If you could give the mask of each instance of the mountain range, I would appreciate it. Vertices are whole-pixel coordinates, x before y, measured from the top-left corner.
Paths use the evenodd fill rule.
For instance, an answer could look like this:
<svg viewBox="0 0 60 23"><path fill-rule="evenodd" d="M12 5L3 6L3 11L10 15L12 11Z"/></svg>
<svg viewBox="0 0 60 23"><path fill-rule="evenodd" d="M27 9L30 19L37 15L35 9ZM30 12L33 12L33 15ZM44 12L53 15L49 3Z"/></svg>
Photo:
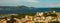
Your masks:
<svg viewBox="0 0 60 23"><path fill-rule="evenodd" d="M57 12L60 12L60 8L34 8L34 7L22 8L24 7L20 8L19 7L17 8L14 6L0 6L0 8L3 8L3 10L0 10L0 14L5 14L16 13L33 13L40 12L51 11L53 10ZM7 10L6 11L6 9L7 9Z"/></svg>

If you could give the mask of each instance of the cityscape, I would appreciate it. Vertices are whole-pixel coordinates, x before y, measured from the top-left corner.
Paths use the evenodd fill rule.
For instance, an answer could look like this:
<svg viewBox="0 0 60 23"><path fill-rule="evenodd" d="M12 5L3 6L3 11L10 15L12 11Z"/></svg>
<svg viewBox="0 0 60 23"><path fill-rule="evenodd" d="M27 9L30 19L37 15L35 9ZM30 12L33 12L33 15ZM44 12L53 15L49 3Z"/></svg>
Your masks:
<svg viewBox="0 0 60 23"><path fill-rule="evenodd" d="M0 0L0 23L60 23L60 0Z"/></svg>
<svg viewBox="0 0 60 23"><path fill-rule="evenodd" d="M18 7L12 8L13 7L9 8L10 7L6 8L3 8L5 7L0 8L1 9L3 10L0 10L0 23L60 23L60 8L36 8L32 7L34 8L30 7L22 6L21 8L17 6ZM17 10L18 10L18 11L17 12Z"/></svg>

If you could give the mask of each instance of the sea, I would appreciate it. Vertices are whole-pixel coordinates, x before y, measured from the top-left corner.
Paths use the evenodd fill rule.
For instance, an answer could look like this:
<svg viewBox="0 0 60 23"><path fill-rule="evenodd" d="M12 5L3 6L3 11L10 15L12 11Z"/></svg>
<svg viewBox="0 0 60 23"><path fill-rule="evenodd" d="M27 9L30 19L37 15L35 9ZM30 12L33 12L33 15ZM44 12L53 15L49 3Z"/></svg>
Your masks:
<svg viewBox="0 0 60 23"><path fill-rule="evenodd" d="M0 10L0 14L8 14L19 13L34 13L39 12L43 12L47 11L48 12L53 10L49 8L34 8L32 9L22 9L10 10ZM57 10L52 9L55 10L53 11L60 12L60 8L59 10L55 9Z"/></svg>

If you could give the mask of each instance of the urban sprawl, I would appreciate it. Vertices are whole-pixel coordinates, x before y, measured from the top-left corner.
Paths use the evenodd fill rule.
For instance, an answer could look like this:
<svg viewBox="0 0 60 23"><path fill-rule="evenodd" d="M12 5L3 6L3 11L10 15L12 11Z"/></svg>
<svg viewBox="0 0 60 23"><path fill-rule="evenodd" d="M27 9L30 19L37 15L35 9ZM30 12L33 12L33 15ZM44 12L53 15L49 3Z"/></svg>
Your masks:
<svg viewBox="0 0 60 23"><path fill-rule="evenodd" d="M17 16L19 14L0 14L0 23L60 23L60 19L58 14L59 12L58 13L54 11L53 12L49 11L51 12L38 12L33 16L27 15L26 14L24 18L17 18L13 16ZM8 16L8 17L7 18L7 16Z"/></svg>

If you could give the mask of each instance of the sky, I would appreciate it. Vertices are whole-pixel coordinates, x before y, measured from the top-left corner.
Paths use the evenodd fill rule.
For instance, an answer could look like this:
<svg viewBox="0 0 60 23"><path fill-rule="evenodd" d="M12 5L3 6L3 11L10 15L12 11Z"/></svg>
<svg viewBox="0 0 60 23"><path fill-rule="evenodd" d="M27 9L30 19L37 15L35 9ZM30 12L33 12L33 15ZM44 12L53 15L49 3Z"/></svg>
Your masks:
<svg viewBox="0 0 60 23"><path fill-rule="evenodd" d="M0 6L15 6L19 5L19 6L23 5L31 7L60 7L60 0L0 0Z"/></svg>

